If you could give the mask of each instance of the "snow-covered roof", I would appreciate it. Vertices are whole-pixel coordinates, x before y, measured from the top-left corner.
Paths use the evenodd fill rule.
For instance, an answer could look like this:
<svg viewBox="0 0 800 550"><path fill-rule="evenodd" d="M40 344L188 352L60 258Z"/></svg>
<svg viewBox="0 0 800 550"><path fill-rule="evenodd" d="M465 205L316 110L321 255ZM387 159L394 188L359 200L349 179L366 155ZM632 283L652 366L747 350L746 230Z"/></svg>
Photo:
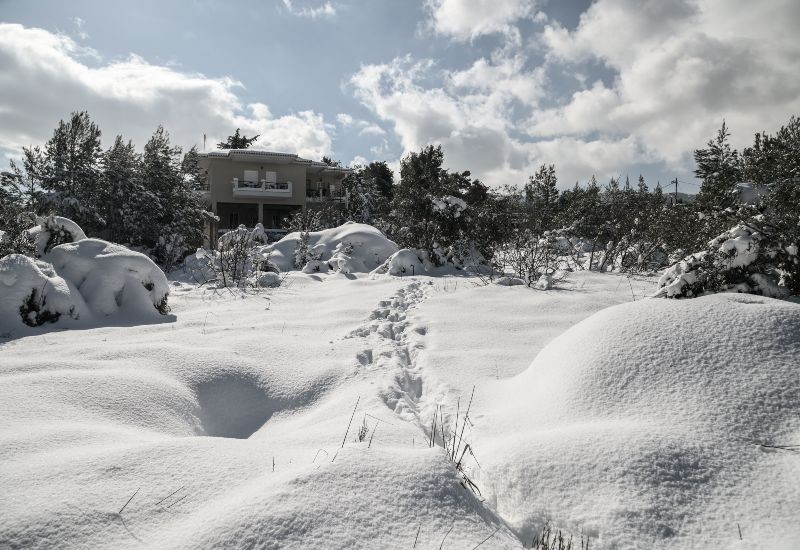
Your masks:
<svg viewBox="0 0 800 550"><path fill-rule="evenodd" d="M327 171L334 172L349 173L352 169L335 166L331 166L325 163L317 161L302 158L293 153L277 152L253 149L228 149L207 152L198 154L202 158L228 158L234 161L247 161L257 159L267 160L274 163L287 164L297 164L304 165L317 171Z"/></svg>

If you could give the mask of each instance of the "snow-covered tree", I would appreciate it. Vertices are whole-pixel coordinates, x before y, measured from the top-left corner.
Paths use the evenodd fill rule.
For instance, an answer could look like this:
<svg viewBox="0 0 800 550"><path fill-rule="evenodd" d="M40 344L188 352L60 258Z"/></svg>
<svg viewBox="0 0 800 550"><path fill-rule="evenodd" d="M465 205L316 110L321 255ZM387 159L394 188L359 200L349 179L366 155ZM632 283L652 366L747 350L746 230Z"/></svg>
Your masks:
<svg viewBox="0 0 800 550"><path fill-rule="evenodd" d="M28 177L32 178L38 186L38 209L43 211L52 210L75 221L87 229L94 230L102 227L107 223L97 210L96 206L100 192L102 151L100 144L101 131L85 111L73 113L67 121L60 121L52 136L43 149L38 147L23 148L24 157L23 164Z"/></svg>

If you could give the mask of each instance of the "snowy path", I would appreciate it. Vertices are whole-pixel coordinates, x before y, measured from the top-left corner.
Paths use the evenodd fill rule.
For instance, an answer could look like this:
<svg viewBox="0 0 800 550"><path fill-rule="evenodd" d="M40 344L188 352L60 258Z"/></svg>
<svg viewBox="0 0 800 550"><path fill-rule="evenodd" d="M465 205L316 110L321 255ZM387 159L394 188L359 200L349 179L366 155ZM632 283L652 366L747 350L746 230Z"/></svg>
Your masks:
<svg viewBox="0 0 800 550"><path fill-rule="evenodd" d="M430 283L415 281L401 289L389 299L381 301L376 309L371 312L367 322L350 333L349 337L359 337L365 339L366 347L357 356L358 361L366 368L374 368L389 371L389 381L385 388L380 391L380 395L386 406L403 419L421 425L419 414L419 402L423 395L423 375L416 362L417 351L423 344L412 335L420 336L425 334L426 330L424 326L413 325L408 318L409 310L418 307L425 299Z"/></svg>

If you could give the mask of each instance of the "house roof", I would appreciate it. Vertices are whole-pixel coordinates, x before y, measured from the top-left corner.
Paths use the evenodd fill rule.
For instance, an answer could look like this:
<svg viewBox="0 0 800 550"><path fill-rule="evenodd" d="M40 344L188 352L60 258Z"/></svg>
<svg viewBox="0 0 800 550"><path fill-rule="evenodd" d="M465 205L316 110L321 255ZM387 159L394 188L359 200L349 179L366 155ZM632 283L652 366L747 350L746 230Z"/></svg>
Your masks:
<svg viewBox="0 0 800 550"><path fill-rule="evenodd" d="M263 150L249 149L229 149L225 150L218 150L198 154L202 158L228 158L234 161L241 161L266 160L273 163L306 165L311 173L327 172L350 173L352 169L335 166L331 166L322 162L305 159L293 153L275 152Z"/></svg>

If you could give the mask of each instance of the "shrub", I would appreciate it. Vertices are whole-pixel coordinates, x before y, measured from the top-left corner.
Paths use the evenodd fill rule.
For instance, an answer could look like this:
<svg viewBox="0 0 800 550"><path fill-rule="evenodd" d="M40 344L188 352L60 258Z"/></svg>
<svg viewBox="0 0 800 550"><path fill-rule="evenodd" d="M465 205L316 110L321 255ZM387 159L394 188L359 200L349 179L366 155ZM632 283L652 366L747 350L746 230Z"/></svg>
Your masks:
<svg viewBox="0 0 800 550"><path fill-rule="evenodd" d="M20 307L19 310L23 323L29 326L34 327L40 326L46 323L54 323L60 318L61 313L57 311L54 312L44 308L46 304L46 296L42 295L40 298L37 289L32 289L30 294L25 301ZM72 308L69 313L72 313Z"/></svg>
<svg viewBox="0 0 800 550"><path fill-rule="evenodd" d="M662 275L656 296L672 298L693 297L716 292L741 292L781 298L793 294L800 294L800 261L797 243L789 242L771 226L763 222L763 217L749 222L742 222L710 241L707 249L691 255L673 265Z"/></svg>

